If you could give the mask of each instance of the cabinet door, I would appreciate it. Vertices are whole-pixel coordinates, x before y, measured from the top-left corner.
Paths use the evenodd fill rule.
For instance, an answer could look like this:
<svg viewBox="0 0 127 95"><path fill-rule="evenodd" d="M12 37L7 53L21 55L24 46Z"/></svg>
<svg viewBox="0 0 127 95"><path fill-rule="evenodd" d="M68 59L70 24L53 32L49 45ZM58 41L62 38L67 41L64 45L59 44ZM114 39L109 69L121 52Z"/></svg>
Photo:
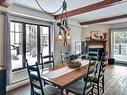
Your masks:
<svg viewBox="0 0 127 95"><path fill-rule="evenodd" d="M6 69L2 70L0 70L0 95L6 95Z"/></svg>

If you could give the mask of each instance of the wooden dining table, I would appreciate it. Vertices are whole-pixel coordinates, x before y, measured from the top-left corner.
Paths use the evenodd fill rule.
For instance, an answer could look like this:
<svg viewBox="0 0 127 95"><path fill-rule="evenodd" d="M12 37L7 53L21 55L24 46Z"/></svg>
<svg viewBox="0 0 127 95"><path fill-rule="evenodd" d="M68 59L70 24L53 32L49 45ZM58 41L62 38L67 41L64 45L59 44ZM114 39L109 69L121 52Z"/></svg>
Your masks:
<svg viewBox="0 0 127 95"><path fill-rule="evenodd" d="M79 59L77 60L81 62L81 66L75 69L70 68L66 65L68 64L59 64L55 66L56 67L50 69L47 73L43 73L41 74L41 78L45 81L47 81L58 87L60 90L61 88L61 95L64 95L64 89L65 89L69 86L76 82L77 81L81 79L86 75L88 67L89 60L85 60Z"/></svg>

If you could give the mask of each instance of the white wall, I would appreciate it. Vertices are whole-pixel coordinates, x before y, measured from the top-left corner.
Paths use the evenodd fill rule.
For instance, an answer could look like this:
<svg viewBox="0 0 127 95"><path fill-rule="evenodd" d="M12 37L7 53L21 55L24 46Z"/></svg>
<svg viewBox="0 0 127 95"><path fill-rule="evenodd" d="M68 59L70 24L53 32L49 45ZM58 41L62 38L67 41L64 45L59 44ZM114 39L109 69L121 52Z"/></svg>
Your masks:
<svg viewBox="0 0 127 95"><path fill-rule="evenodd" d="M82 33L81 35L82 31L82 28L80 27L74 26L76 25L72 25L70 26L71 30L70 32L71 40L70 44L71 43L70 49L71 47L71 52L69 53L74 54L75 52L75 42L77 41L81 41L81 37Z"/></svg>
<svg viewBox="0 0 127 95"><path fill-rule="evenodd" d="M124 23L112 24L110 25L110 29L117 28L127 28L127 22L122 22Z"/></svg>
<svg viewBox="0 0 127 95"><path fill-rule="evenodd" d="M92 30L93 31L97 31L104 32L108 32L109 30L109 25L104 25L97 24L93 25L90 25L83 29L82 34L82 40L86 40L86 37L89 37Z"/></svg>

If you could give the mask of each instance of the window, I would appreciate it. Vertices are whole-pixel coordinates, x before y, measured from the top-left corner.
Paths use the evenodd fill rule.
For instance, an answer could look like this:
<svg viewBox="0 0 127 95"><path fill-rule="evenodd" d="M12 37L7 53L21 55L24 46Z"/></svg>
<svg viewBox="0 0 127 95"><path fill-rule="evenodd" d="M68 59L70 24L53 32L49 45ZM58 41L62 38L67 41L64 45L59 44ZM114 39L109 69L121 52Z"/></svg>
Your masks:
<svg viewBox="0 0 127 95"><path fill-rule="evenodd" d="M127 61L127 35L126 37L127 33L127 29L120 29L118 30L112 30L112 50L111 48L112 52L112 56L116 61L120 61L124 63L126 63Z"/></svg>
<svg viewBox="0 0 127 95"><path fill-rule="evenodd" d="M44 54L42 55L46 55L50 54L50 27L48 26L39 25L24 23L26 22L19 22L11 21L11 38L10 36L11 40L11 49L12 65L12 70L17 70L22 69L26 67L25 60L27 59L30 65L34 65L37 60L40 59L40 53Z"/></svg>
<svg viewBox="0 0 127 95"><path fill-rule="evenodd" d="M48 47L50 47L49 44L49 27L41 26L40 27L40 31L41 39L40 37L41 42L40 40L41 44L41 51L42 55L48 55L50 50L49 49Z"/></svg>
<svg viewBox="0 0 127 95"><path fill-rule="evenodd" d="M22 57L23 51L22 53L23 48L22 50L22 43L23 45L22 40L22 23L17 23L11 22L11 34L10 32L11 38L10 36L11 40L11 51L12 65L12 69L16 69L24 67L23 66L22 61Z"/></svg>

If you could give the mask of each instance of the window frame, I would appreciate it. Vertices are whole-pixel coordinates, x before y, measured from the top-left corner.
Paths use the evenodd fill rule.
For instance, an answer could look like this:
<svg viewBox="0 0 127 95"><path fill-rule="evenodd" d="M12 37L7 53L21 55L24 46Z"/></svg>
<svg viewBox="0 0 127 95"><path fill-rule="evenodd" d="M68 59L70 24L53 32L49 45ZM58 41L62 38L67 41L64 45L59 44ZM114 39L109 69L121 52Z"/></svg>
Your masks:
<svg viewBox="0 0 127 95"><path fill-rule="evenodd" d="M48 34L49 38L48 36L49 44L49 54L51 54L51 37L50 39L51 35L52 30L51 32L51 26L49 25L36 24L24 22L20 21L12 20L10 22L11 25L11 22L17 23L21 23L22 25L22 50L23 48L22 52L23 50L22 57L22 68L12 69L13 73L14 71L18 71L21 70L26 69L26 63L25 65L26 55L26 26L27 24L32 25L36 25L37 27L37 61L40 65L41 64L40 61L40 53L41 45L40 47L41 41L40 37L42 36L40 34L41 30L40 32L40 27L48 27L49 28L48 31L49 29Z"/></svg>

